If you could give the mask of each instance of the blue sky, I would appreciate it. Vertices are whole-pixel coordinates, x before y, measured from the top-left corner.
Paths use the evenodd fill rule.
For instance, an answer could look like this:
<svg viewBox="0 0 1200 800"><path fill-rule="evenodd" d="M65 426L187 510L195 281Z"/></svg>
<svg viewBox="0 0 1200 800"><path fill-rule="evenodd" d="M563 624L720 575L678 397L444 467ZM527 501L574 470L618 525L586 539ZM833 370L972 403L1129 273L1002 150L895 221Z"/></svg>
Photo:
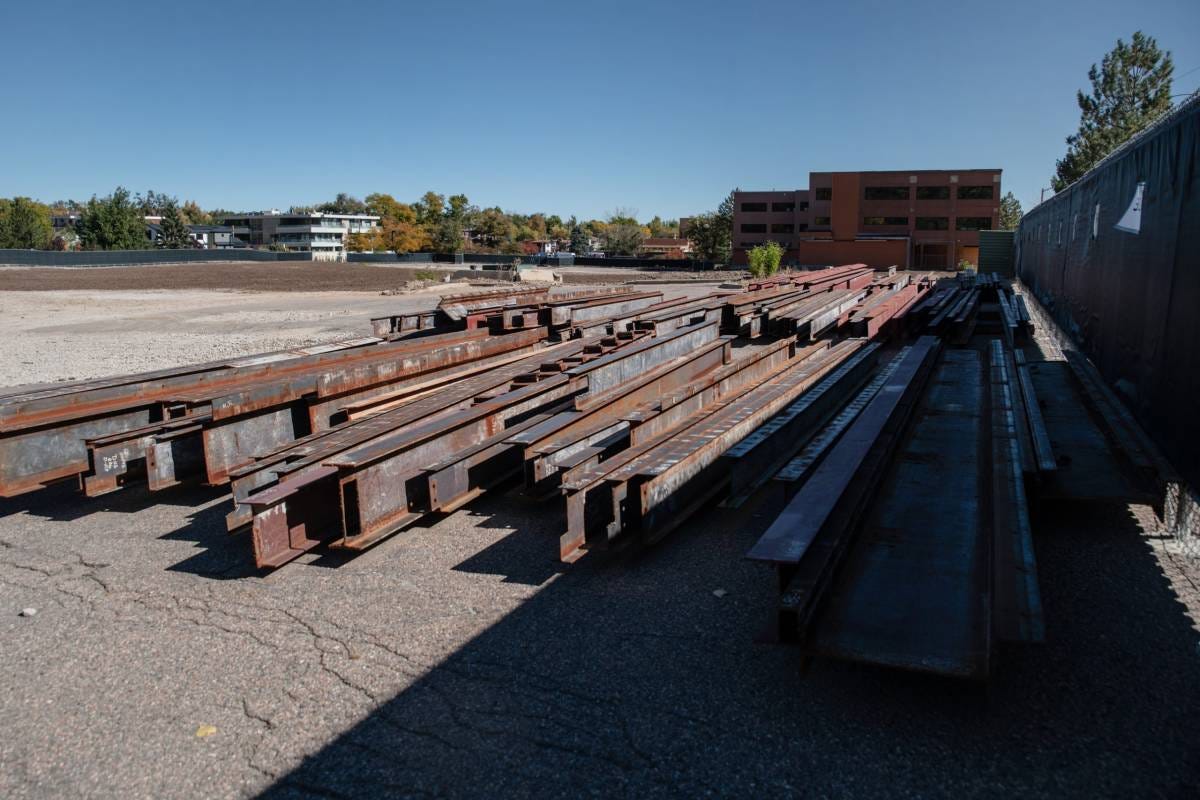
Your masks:
<svg viewBox="0 0 1200 800"><path fill-rule="evenodd" d="M2 18L7 79L0 83L0 196L28 195L47 201L108 193L116 185L167 192L211 208L255 209L318 202L344 190L360 196L380 190L410 201L429 189L516 211L602 216L619 207L666 218L712 209L730 188L802 188L810 170L1002 167L1004 184L1028 207L1036 201L1079 118L1073 93L1086 82L1086 70L1116 42L1141 28L1175 54L1177 94L1200 87L1200 2L1193 0L1048 0L1025 2L654 2L285 2L132 3L109 0L103 3L9 3Z"/></svg>

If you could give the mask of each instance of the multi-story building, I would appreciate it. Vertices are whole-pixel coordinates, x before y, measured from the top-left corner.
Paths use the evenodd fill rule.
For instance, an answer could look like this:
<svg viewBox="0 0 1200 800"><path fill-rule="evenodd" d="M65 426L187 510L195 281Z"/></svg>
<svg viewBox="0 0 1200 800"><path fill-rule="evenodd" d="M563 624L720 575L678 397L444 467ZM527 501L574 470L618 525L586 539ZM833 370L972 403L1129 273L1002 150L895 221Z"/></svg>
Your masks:
<svg viewBox="0 0 1200 800"><path fill-rule="evenodd" d="M693 249L689 239L675 237L651 237L643 240L639 248L639 256L644 257L674 259L684 259L691 256Z"/></svg>
<svg viewBox="0 0 1200 800"><path fill-rule="evenodd" d="M369 233L378 226L380 217L372 215L313 212L309 213L283 213L273 211L228 216L224 219L225 225L232 226L234 235L254 247L280 245L296 251L311 252L314 260L345 260L346 238L353 233Z"/></svg>
<svg viewBox="0 0 1200 800"><path fill-rule="evenodd" d="M1001 190L1001 169L810 173L809 189L782 191L735 191L733 234L733 262L746 263L748 249L771 240L785 247L785 261L805 265L861 262L876 267L953 268L961 259L978 264L978 231L998 228Z"/></svg>

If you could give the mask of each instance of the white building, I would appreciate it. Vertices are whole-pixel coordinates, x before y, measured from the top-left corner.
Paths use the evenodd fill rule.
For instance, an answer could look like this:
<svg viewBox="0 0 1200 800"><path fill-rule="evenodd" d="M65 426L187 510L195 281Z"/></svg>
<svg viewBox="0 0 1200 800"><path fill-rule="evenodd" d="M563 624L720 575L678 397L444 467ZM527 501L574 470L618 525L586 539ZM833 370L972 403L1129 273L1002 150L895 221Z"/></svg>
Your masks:
<svg viewBox="0 0 1200 800"><path fill-rule="evenodd" d="M353 233L367 233L378 227L380 217L372 215L313 212L309 213L281 213L269 212L228 216L224 221L226 225L232 226L234 235L253 247L282 246L294 251L311 252L314 260L345 261L346 238Z"/></svg>

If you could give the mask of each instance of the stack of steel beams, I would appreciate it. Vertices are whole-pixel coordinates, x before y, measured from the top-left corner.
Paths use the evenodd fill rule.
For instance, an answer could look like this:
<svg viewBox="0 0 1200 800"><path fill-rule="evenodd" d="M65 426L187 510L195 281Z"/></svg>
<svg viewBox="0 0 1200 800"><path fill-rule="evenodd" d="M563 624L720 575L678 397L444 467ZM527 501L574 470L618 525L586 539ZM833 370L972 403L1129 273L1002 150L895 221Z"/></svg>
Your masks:
<svg viewBox="0 0 1200 800"><path fill-rule="evenodd" d="M562 497L566 514L559 549L561 559L656 542L714 499L735 508L768 483L784 489L785 507L749 555L773 565L779 588L776 633L816 653L960 675L987 674L993 640L1038 641L1043 633L1024 493L1057 466L1022 356L1013 346L1027 334L1027 314L1006 283L992 275L941 280L850 265L759 280L746 289L667 299L658 291L518 288L444 297L434 310L373 319L377 336L313 348L67 386L29 388L0 394L0 495L11 495L74 476L88 495L103 494L142 476L153 491L189 480L231 485L228 529L246 541L258 567L275 568L321 546L362 550L436 512L449 513L489 489L521 483L532 497ZM892 342L914 331L924 333L914 343Z"/></svg>
<svg viewBox="0 0 1200 800"><path fill-rule="evenodd" d="M747 555L774 567L779 595L774 632L779 641L801 645L806 653L971 678L988 677L996 641L1037 642L1045 637L1028 513L1027 489L1056 468L1037 402L1009 323L1016 306L1007 283L993 276L946 281L917 301L913 285L894 279L851 312L851 332L874 334L882 328L858 324L893 304L907 308L916 327L932 331L894 355L871 381L848 381L847 402L802 443L796 456L779 469L780 455L770 453L760 461L784 489L785 507ZM752 468L739 473L736 457L748 455L759 445L752 436L729 454L736 481L753 487L763 482ZM1000 339L977 334L968 346L944 351L943 342L963 343L965 324L972 332L994 330Z"/></svg>

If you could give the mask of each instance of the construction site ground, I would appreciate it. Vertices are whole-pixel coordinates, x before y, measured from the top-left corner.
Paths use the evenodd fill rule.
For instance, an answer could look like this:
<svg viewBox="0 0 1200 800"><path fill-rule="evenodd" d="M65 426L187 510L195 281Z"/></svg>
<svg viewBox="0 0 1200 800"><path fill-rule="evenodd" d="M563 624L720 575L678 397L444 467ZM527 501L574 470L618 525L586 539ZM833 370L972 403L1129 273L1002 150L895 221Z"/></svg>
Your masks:
<svg viewBox="0 0 1200 800"><path fill-rule="evenodd" d="M558 563L561 510L512 493L491 493L453 514L425 521L357 557L320 550L268 575L255 571L243 545L225 531L226 491L183 487L150 498L141 486L89 501L68 484L0 503L0 797L223 797L446 796L851 796L934 797L1192 796L1200 779L1200 634L1200 570L1181 556L1146 506L1057 505L1038 510L1033 522L1048 643L1002 652L988 687L818 659L803 671L795 650L754 641L777 597L769 570L742 557L780 510L781 499L766 490L737 510L710 506L649 551L616 559ZM370 316L434 303L436 295L380 296L398 284L387 267L278 264L64 270L0 270L0 385L96 377L367 334Z"/></svg>

